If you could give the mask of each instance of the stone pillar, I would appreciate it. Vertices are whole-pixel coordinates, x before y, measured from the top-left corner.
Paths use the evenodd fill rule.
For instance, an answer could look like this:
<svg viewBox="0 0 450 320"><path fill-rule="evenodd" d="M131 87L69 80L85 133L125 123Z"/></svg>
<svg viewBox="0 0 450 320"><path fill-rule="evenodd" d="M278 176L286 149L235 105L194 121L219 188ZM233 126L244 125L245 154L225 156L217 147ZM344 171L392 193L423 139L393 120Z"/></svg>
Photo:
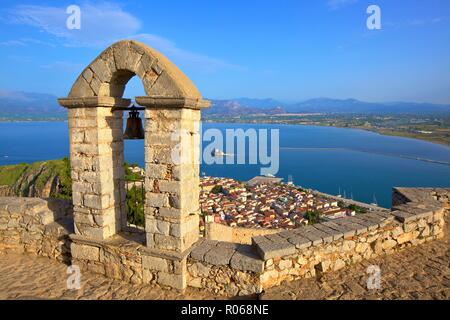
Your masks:
<svg viewBox="0 0 450 320"><path fill-rule="evenodd" d="M188 250L199 238L199 184L200 120L200 104L197 100L166 98L136 97L137 103L146 107L145 146L146 179L145 184L146 191L145 222L147 246L151 255L143 259L143 267L153 273L159 284L166 285L183 290L186 286L186 258Z"/></svg>
<svg viewBox="0 0 450 320"><path fill-rule="evenodd" d="M70 149L72 185L75 233L93 240L104 240L118 232L122 226L122 216L125 211L125 202L124 173L123 164L124 160L123 151L123 111L112 111L112 107L122 107L130 105L130 100L108 97L91 97L92 98L59 99L60 104L68 108L68 114L70 137Z"/></svg>

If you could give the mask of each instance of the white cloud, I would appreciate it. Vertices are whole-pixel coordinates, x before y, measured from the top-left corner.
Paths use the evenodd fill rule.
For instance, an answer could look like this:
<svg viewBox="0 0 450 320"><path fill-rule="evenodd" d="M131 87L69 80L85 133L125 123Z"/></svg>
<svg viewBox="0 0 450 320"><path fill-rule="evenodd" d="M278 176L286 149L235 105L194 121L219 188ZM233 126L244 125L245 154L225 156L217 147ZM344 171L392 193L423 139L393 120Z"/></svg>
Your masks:
<svg viewBox="0 0 450 320"><path fill-rule="evenodd" d="M135 39L143 42L153 47L171 59L177 64L187 67L194 67L196 71L211 72L223 69L242 69L242 67L228 63L223 60L192 52L178 47L173 41L154 34L140 33L142 25L140 20L117 5L112 3L104 2L96 5L88 4L81 5L81 30L69 30L66 26L66 20L69 16L65 7L56 7L32 5L19 5L8 11L6 18L2 18L2 22L31 26L53 36L60 45L71 47L104 47L122 39ZM4 46L24 46L31 43L38 44L38 41L30 39L7 40L0 44ZM54 68L71 68L60 63L50 66ZM50 67L49 65L43 67Z"/></svg>
<svg viewBox="0 0 450 320"><path fill-rule="evenodd" d="M356 3L359 0L328 0L327 3L328 8L331 10L337 10L352 4Z"/></svg>
<svg viewBox="0 0 450 320"><path fill-rule="evenodd" d="M141 22L132 15L122 10L118 5L105 2L97 5L85 4L80 6L81 12L81 30L69 30L66 26L68 15L65 7L56 7L33 5L19 5L8 11L7 17L2 21L14 24L26 25L38 28L40 30L63 40L63 45L74 46L103 46L110 43L115 39L125 37L138 31L141 26Z"/></svg>
<svg viewBox="0 0 450 320"><path fill-rule="evenodd" d="M173 42L163 37L147 33L145 34L138 34L129 38L140 41L159 51L175 62L177 64L187 67L195 67L196 70L200 70L206 72L212 72L221 69L230 69L241 70L246 68L237 65L231 64L223 60L192 52L180 48Z"/></svg>
<svg viewBox="0 0 450 320"><path fill-rule="evenodd" d="M26 46L29 44L35 44L48 46L55 47L56 45L52 43L31 38L22 38L18 39L8 40L1 42L0 41L0 46L10 46L8 47L17 46Z"/></svg>
<svg viewBox="0 0 450 320"><path fill-rule="evenodd" d="M387 21L384 25L391 28L396 29L402 28L421 27L429 26L438 24L442 24L450 21L450 18L446 17L436 17L434 18L418 18L406 21L401 21L397 22Z"/></svg>
<svg viewBox="0 0 450 320"><path fill-rule="evenodd" d="M48 64L41 65L40 67L44 69L49 69L67 72L73 72L81 70L83 66L82 64L74 63L66 61L55 61Z"/></svg>

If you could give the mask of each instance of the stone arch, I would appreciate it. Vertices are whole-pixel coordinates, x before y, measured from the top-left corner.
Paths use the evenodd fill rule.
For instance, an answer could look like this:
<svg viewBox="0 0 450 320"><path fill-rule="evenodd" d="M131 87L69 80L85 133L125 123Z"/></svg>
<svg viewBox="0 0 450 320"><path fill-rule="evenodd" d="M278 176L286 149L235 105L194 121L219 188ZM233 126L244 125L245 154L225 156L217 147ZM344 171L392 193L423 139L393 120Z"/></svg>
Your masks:
<svg viewBox="0 0 450 320"><path fill-rule="evenodd" d="M124 187L124 168L123 110L130 105L131 100L122 98L126 84L135 74L141 79L147 96L135 97L137 103L145 108L145 118L149 125L145 125L145 242L142 251L142 273L148 275L147 280L156 279L157 283L180 289L187 287L186 254L199 238L199 165L195 150L200 150L200 110L208 106L192 82L172 63L160 53L136 41L125 40L116 43L104 50L78 77L66 98L59 99L59 103L68 109L72 187L72 197L74 209L74 233L72 237L72 262L81 265L87 261L95 265L99 263L98 247L116 240L127 232ZM174 150L180 155L179 159L173 158Z"/></svg>
<svg viewBox="0 0 450 320"><path fill-rule="evenodd" d="M112 45L106 49L83 70L72 87L68 98L108 97L122 98L126 84L132 77L136 75L141 79L147 96L156 97L201 99L201 95L195 86L183 72L162 54L140 42L132 40L123 40Z"/></svg>

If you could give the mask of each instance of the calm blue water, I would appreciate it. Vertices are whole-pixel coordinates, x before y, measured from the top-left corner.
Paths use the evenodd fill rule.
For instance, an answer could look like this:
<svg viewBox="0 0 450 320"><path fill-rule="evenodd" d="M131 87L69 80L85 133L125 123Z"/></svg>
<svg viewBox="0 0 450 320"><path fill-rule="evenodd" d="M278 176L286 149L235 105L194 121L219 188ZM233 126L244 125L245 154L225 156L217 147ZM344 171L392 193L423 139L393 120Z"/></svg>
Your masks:
<svg viewBox="0 0 450 320"><path fill-rule="evenodd" d="M215 128L222 130L229 128L264 128L280 130L280 169L277 176L287 179L291 174L295 184L333 194L337 194L339 189L350 198L351 194L356 201L373 202L374 194L379 204L385 207L390 207L391 195L391 188L395 186L450 187L450 166L409 159L403 157L416 157L446 162L450 162L450 148L448 147L412 139L385 136L361 130L307 126L236 124L217 124L205 123L202 129ZM69 155L67 122L24 122L22 123L0 123L0 165L11 164L61 158ZM237 179L246 180L260 173L260 165L202 165L200 170L207 175L232 177ZM144 165L143 141L126 141L125 160Z"/></svg>

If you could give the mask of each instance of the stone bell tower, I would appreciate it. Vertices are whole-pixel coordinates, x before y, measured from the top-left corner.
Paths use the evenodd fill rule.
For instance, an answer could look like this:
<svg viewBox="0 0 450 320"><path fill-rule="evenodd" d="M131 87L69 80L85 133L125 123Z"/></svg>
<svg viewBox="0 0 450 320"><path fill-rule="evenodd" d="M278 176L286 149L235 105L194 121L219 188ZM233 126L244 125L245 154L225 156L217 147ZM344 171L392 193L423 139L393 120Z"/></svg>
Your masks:
<svg viewBox="0 0 450 320"><path fill-rule="evenodd" d="M68 109L70 137L70 148L75 234L72 238L74 249L79 244L95 246L109 241L126 228L124 170L123 111L119 110L130 105L130 100L122 98L127 82L136 75L140 78L147 95L135 98L136 102L145 108L145 247L139 252L142 256L142 269L160 284L183 290L186 286L186 257L190 247L197 241L199 233L199 198L200 110L210 105L202 97L191 81L179 69L160 53L136 41L119 41L103 51L78 77L67 98L59 99L60 104ZM78 260L77 255L85 255L79 248L71 253ZM90 249L84 247L85 253Z"/></svg>

